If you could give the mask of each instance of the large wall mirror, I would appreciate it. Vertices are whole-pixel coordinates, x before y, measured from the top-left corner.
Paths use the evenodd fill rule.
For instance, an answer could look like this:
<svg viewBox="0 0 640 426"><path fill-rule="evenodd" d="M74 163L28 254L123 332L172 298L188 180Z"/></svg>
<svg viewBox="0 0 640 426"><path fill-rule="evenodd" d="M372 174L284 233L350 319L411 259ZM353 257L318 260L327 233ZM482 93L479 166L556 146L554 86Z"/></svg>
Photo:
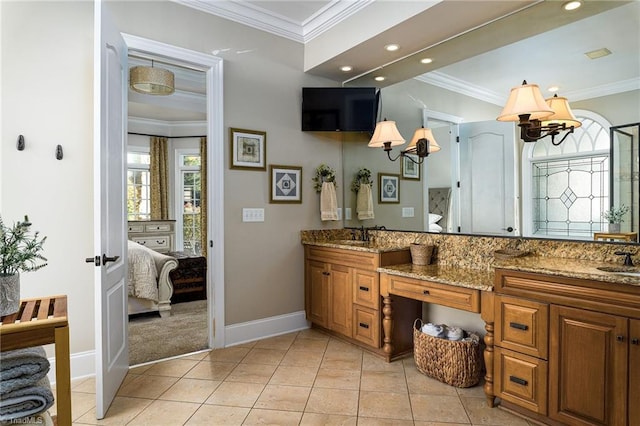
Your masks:
<svg viewBox="0 0 640 426"><path fill-rule="evenodd" d="M382 150L367 147L368 135L351 135L343 140L343 165L344 225L350 227L384 225L386 229L586 240L594 241L594 234L609 232L609 222L601 216L612 207L627 206L619 232L636 232L633 242L639 242L639 184L640 60L640 2L630 2L593 16L447 66L419 77L385 87L381 91L380 119L394 120L405 139L409 140L416 128L423 126L431 128L441 150L432 154L418 168L420 173L406 173L401 160L390 161ZM525 79L539 84L545 94L554 72L563 78L572 79L559 69L575 72L573 79L591 80L589 88L559 93L568 98L574 112L584 124L558 146L552 146L547 139L532 143L521 142L515 124L495 122L508 95L508 89L501 94L486 89L477 82L499 80L513 87ZM350 190L353 179L360 168L370 169L372 176L373 219L359 220L356 193ZM399 203L381 203L378 174L399 176ZM600 59L595 76L579 61L591 61L584 53L606 47L613 53ZM430 228L435 208L440 208L448 188L450 192L446 217L436 223L443 229ZM621 56L631 59L625 66ZM396 147L391 155L398 155Z"/></svg>

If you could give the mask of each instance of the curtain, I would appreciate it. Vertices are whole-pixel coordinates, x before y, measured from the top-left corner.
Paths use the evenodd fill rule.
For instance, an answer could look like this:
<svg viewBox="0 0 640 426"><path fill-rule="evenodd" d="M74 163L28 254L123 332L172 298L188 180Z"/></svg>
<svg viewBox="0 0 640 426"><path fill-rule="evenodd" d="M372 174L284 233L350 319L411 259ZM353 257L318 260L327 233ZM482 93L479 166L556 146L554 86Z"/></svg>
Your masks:
<svg viewBox="0 0 640 426"><path fill-rule="evenodd" d="M164 137L154 137L150 137L150 175L151 179L150 186L151 195L150 199L151 205L151 220L165 220L169 218L168 193L168 138Z"/></svg>
<svg viewBox="0 0 640 426"><path fill-rule="evenodd" d="M201 246L202 256L206 257L208 248L207 231L207 209L208 205L207 190L207 137L200 137L200 159L201 163L200 170L201 175L200 208L200 214Z"/></svg>

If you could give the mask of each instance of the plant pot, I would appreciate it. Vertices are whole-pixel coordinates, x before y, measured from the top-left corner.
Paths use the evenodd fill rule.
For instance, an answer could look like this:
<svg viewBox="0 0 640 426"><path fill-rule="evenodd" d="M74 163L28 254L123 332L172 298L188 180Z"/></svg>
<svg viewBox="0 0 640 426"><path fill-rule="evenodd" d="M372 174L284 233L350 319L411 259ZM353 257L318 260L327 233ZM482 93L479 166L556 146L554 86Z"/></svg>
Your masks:
<svg viewBox="0 0 640 426"><path fill-rule="evenodd" d="M433 245L423 245L425 244L411 243L410 248L412 263L415 265L426 265L430 264L434 247Z"/></svg>
<svg viewBox="0 0 640 426"><path fill-rule="evenodd" d="M20 285L19 274L15 274L6 276L0 275L0 316L4 316L16 313L20 307Z"/></svg>
<svg viewBox="0 0 640 426"><path fill-rule="evenodd" d="M611 233L620 233L620 223L609 223L608 226L608 232Z"/></svg>

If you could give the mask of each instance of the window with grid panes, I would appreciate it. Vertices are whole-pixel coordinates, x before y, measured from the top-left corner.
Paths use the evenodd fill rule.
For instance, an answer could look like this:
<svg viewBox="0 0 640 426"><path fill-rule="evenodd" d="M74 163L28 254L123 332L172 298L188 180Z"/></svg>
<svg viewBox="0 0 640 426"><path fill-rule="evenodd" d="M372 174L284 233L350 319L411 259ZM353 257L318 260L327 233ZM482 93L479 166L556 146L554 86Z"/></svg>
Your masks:
<svg viewBox="0 0 640 426"><path fill-rule="evenodd" d="M201 245L201 178L200 167L201 163L199 153L185 153L180 155L179 162L179 173L181 186L182 202L182 207L181 211L183 228L183 249L188 252L198 254L202 254Z"/></svg>
<svg viewBox="0 0 640 426"><path fill-rule="evenodd" d="M127 154L127 220L149 220L151 207L150 202L150 156L149 152L141 152L129 151Z"/></svg>

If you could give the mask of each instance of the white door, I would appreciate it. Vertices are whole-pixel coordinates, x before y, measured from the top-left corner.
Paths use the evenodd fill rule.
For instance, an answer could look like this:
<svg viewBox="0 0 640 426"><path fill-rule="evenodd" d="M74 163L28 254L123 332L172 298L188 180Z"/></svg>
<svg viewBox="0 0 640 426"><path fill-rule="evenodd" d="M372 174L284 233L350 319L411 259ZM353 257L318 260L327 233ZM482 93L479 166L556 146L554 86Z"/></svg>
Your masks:
<svg viewBox="0 0 640 426"><path fill-rule="evenodd" d="M96 293L95 311L96 317L96 416L99 420L104 417L128 369L127 286L125 281L127 269L125 211L124 199L126 174L124 169L126 100L125 91L127 51L123 38L116 29L102 2L95 2L95 49L96 55L94 91L94 204L94 239L96 271L95 277Z"/></svg>
<svg viewBox="0 0 640 426"><path fill-rule="evenodd" d="M519 235L518 222L516 216L516 190L517 186L514 159L516 142L513 124L494 121L467 123L460 125L460 145L459 149L460 161L460 232L470 234L509 235Z"/></svg>

